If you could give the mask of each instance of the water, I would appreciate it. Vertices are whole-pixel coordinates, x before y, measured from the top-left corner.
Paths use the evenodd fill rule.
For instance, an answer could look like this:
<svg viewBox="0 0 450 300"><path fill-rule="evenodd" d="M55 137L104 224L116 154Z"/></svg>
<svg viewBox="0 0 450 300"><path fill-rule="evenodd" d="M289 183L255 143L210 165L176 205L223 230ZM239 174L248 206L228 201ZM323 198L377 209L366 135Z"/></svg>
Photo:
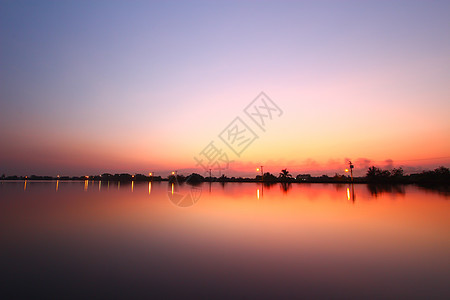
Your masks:
<svg viewBox="0 0 450 300"><path fill-rule="evenodd" d="M257 183L206 183L197 187L171 185L166 182L143 183L91 182L21 182L0 182L0 206L2 294L8 298L52 298L111 297L128 298L136 296L166 298L266 298L270 299L311 297L318 298L435 298L450 299L450 199L448 195L412 186L377 188L364 185L303 184L263 186Z"/></svg>

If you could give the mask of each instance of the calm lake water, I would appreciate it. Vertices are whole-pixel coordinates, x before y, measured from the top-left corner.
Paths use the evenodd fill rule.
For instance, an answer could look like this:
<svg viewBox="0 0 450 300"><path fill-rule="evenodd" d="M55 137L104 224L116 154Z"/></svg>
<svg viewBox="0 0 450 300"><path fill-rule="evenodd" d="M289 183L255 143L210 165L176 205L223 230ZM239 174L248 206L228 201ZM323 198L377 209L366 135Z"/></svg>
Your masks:
<svg viewBox="0 0 450 300"><path fill-rule="evenodd" d="M205 183L197 187L172 185L166 182L141 183L93 182L29 182L0 182L1 274L2 298L79 298L155 296L159 298L257 298L394 298L450 299L450 196L412 186L380 189L363 185L302 184L262 186L257 183Z"/></svg>

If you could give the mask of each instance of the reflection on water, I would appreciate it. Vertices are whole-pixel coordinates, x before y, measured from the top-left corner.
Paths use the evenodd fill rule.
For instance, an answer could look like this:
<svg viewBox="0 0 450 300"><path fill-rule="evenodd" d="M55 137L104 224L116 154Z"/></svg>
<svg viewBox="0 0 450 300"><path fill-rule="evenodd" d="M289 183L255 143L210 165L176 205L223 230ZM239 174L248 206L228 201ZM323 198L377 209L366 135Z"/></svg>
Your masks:
<svg viewBox="0 0 450 300"><path fill-rule="evenodd" d="M173 204L178 207L182 208L187 208L195 205L200 198L202 193L202 187L197 185L191 185L183 183L184 184L174 183L169 183L170 188L167 193L168 197Z"/></svg>
<svg viewBox="0 0 450 300"><path fill-rule="evenodd" d="M280 182L280 187L283 192L286 193L292 188L292 183L288 182L282 182L281 184Z"/></svg>
<svg viewBox="0 0 450 300"><path fill-rule="evenodd" d="M51 182L19 181L0 184L0 220L2 253L0 257L5 298L33 298L69 295L75 298L111 297L134 298L138 296L166 298L269 298L449 298L448 281L450 277L450 196L413 186L385 186L318 184L206 183L196 186L163 182L70 182L58 180Z"/></svg>
<svg viewBox="0 0 450 300"><path fill-rule="evenodd" d="M350 200L354 202L355 202L356 198L355 195L354 184L350 184L348 188L347 186L347 200L350 201Z"/></svg>
<svg viewBox="0 0 450 300"><path fill-rule="evenodd" d="M372 196L376 197L382 194L383 193L392 193L397 194L401 196L405 194L405 186L403 185L398 185L386 184L382 185L368 184L367 187L370 192Z"/></svg>

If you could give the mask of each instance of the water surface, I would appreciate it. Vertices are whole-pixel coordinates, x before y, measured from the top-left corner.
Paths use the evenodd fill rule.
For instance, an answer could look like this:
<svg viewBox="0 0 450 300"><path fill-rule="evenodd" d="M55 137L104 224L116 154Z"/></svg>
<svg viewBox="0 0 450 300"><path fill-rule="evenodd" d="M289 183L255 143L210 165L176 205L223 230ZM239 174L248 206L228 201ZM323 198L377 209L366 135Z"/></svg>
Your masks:
<svg viewBox="0 0 450 300"><path fill-rule="evenodd" d="M2 289L8 298L71 297L114 297L155 296L167 298L299 298L304 297L327 298L450 298L450 199L447 195L413 186L375 187L364 185L302 184L262 186L258 183L205 183L197 187L172 185L166 182L141 183L93 182L64 182L5 181L0 183L0 202Z"/></svg>

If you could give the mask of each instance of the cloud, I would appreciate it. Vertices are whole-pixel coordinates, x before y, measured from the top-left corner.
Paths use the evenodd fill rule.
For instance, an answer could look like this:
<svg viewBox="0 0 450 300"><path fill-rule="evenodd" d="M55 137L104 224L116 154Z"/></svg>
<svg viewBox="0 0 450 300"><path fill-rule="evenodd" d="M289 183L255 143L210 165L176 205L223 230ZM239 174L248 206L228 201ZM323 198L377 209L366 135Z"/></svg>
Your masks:
<svg viewBox="0 0 450 300"><path fill-rule="evenodd" d="M355 163L355 167L363 169L368 169L371 165L372 160L367 158L358 158Z"/></svg>
<svg viewBox="0 0 450 300"><path fill-rule="evenodd" d="M388 169L392 169L394 166L394 161L391 159L386 159L385 161L385 165L384 167Z"/></svg>

